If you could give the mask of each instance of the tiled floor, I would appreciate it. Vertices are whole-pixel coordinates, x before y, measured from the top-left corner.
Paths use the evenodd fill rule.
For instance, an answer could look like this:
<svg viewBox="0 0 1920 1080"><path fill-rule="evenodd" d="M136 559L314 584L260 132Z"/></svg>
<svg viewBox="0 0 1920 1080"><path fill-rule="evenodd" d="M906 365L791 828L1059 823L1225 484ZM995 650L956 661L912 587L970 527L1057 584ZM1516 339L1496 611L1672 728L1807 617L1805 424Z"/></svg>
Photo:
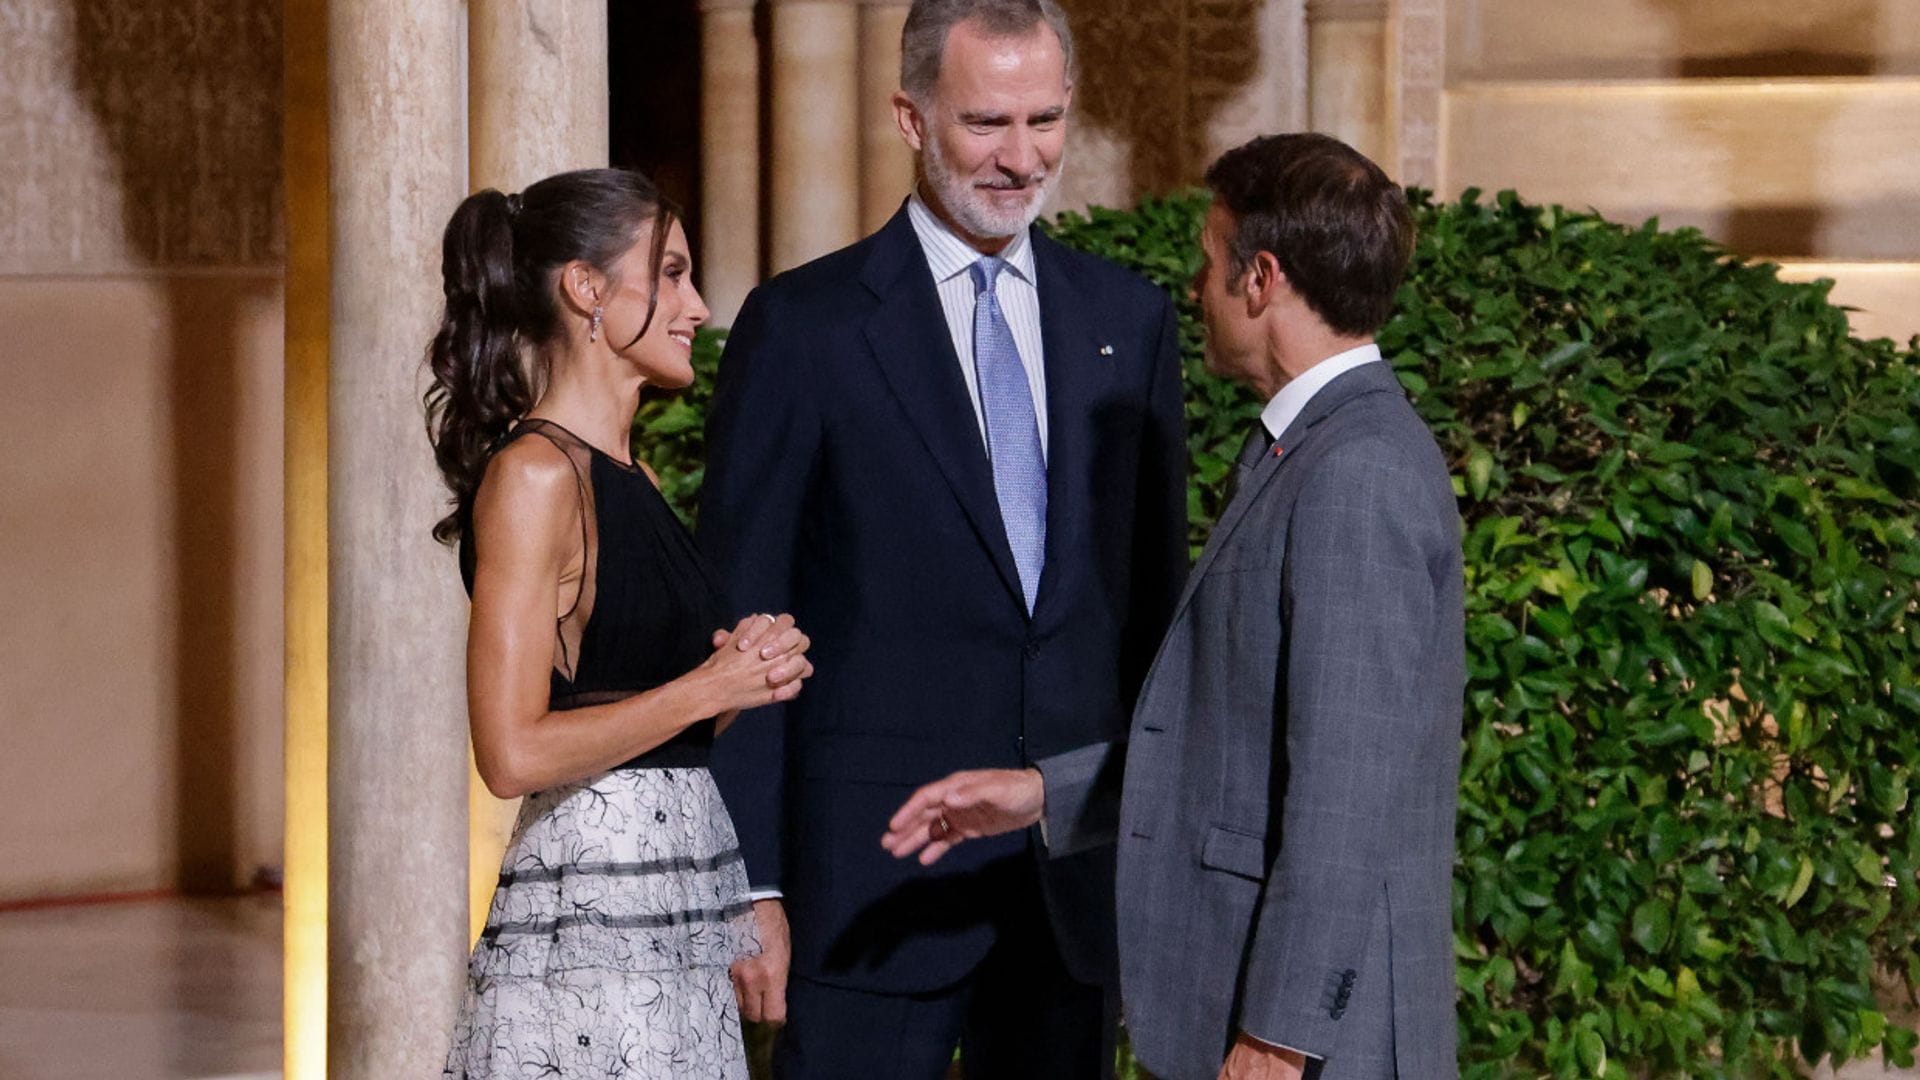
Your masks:
<svg viewBox="0 0 1920 1080"><path fill-rule="evenodd" d="M0 913L0 1076L8 1080L183 1080L278 1078L281 1065L281 915L277 896L222 900L158 901Z"/></svg>
<svg viewBox="0 0 1920 1080"><path fill-rule="evenodd" d="M223 900L161 901L0 913L0 1080L278 1080L281 1063L281 915L277 896ZM1857 1062L1840 1071L1837 1080L1889 1080L1920 1077L1920 1070L1885 1071L1877 1062ZM1836 1077L1822 1067L1814 1080Z"/></svg>

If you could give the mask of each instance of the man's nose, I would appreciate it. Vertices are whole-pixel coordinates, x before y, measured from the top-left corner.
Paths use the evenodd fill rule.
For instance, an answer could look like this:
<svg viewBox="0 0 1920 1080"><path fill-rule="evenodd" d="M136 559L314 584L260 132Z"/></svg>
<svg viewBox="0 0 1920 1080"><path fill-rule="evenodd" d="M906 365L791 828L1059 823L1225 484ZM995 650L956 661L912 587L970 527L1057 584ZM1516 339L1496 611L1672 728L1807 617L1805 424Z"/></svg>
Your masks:
<svg viewBox="0 0 1920 1080"><path fill-rule="evenodd" d="M1031 133L1023 125L1015 124L1009 126L1001 142L996 159L998 166L1004 171L1023 179L1031 176L1038 171L1040 160L1036 144Z"/></svg>

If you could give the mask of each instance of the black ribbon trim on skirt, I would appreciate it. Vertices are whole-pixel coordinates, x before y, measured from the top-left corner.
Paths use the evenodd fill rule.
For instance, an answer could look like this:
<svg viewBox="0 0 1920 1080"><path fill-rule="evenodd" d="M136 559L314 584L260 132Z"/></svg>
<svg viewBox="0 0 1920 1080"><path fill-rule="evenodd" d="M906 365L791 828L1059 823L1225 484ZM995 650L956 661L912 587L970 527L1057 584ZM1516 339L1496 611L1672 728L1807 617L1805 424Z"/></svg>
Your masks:
<svg viewBox="0 0 1920 1080"><path fill-rule="evenodd" d="M751 912L753 902L748 898L721 908L696 909L656 914L640 914L620 916L593 912L570 914L550 920L534 920L486 927L481 936L484 941L506 936L548 935L583 925L590 925L608 929L654 929L699 923L730 921Z"/></svg>
<svg viewBox="0 0 1920 1080"><path fill-rule="evenodd" d="M584 876L633 877L680 872L713 872L742 861L742 853L737 849L730 849L708 858L697 858L685 856L631 863L607 862L586 862L502 872L497 880L500 887L507 887L520 883L541 883L558 881L565 877Z"/></svg>

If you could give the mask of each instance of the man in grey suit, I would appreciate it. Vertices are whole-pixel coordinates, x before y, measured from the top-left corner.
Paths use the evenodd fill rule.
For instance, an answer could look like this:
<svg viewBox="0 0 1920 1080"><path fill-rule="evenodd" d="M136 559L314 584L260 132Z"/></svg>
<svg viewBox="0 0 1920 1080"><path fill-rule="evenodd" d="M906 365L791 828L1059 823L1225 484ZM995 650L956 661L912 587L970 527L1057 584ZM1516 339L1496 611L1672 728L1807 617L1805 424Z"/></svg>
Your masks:
<svg viewBox="0 0 1920 1080"><path fill-rule="evenodd" d="M1098 746L1043 766L1044 806L1007 798L984 778L960 772L922 788L899 811L884 842L895 854L937 858L955 843L1038 822L1056 858L1118 835L1122 991L1129 1034L1141 1063L1169 1080L1318 1077L1328 1080L1426 1080L1457 1076L1450 901L1464 669L1459 518L1445 461L1371 338L1388 314L1411 252L1412 226L1403 193L1371 161L1330 137L1304 134L1263 137L1224 155L1207 173L1215 197L1203 236L1206 262L1193 287L1207 318L1209 370L1247 385L1270 400L1236 467L1237 489L1195 567L1136 707L1128 746ZM1124 793L1112 809L1124 752Z"/></svg>

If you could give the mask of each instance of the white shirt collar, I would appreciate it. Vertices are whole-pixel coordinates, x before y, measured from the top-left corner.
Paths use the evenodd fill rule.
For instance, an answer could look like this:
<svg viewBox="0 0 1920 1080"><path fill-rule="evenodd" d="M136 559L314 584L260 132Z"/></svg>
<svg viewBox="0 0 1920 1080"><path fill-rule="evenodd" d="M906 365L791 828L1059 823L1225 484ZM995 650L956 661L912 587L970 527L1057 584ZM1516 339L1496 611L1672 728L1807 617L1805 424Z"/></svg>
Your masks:
<svg viewBox="0 0 1920 1080"><path fill-rule="evenodd" d="M935 215L916 192L908 199L908 214L937 285L965 272L983 256ZM1029 228L1022 228L999 255L1022 280L1032 284L1035 280L1034 260Z"/></svg>
<svg viewBox="0 0 1920 1080"><path fill-rule="evenodd" d="M1339 376L1363 364L1383 361L1378 345L1370 342L1320 361L1284 385L1263 410L1261 419L1271 437L1277 440L1298 417L1315 395Z"/></svg>

